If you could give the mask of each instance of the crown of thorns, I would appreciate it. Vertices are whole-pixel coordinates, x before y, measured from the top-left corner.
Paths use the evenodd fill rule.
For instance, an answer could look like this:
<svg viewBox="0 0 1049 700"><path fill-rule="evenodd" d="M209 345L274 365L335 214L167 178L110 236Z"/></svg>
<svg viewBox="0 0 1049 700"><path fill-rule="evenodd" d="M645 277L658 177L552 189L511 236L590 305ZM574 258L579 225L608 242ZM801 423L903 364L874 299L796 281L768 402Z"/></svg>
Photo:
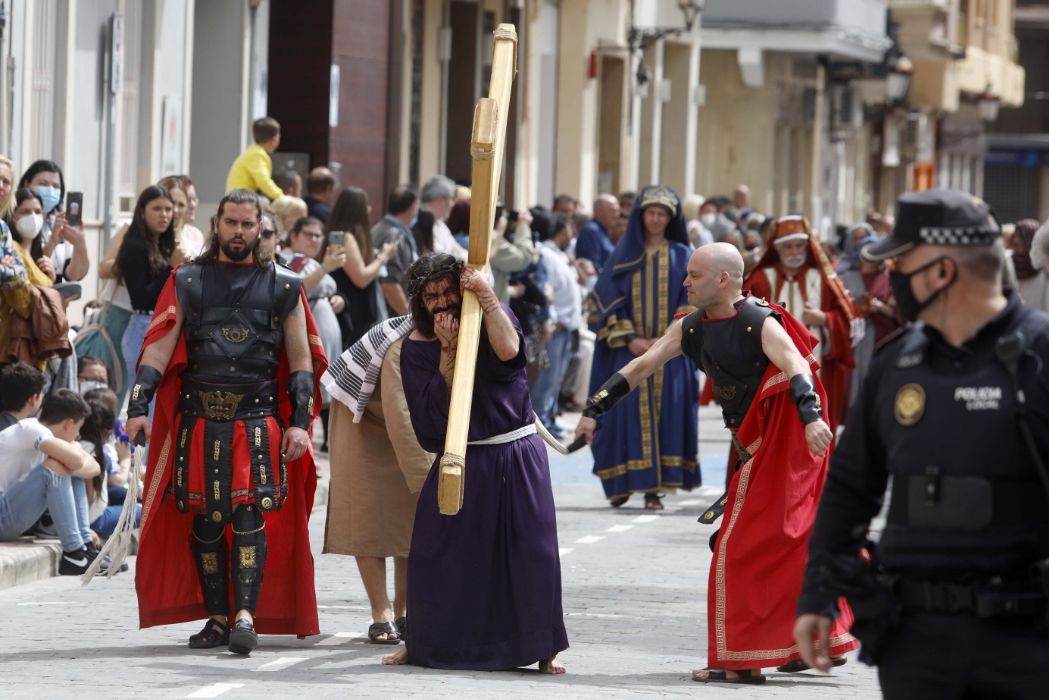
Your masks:
<svg viewBox="0 0 1049 700"><path fill-rule="evenodd" d="M462 274L463 262L454 258L450 261L434 265L428 258L421 258L410 267L407 289L409 296L413 298L418 295L427 284L447 276L451 276L457 279Z"/></svg>

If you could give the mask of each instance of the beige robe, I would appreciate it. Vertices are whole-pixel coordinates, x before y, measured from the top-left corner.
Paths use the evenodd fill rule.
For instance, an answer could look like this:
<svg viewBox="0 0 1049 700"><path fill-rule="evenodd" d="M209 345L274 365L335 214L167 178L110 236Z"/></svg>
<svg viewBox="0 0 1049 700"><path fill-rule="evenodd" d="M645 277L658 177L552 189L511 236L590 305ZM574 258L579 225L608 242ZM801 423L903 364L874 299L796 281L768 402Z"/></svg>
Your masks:
<svg viewBox="0 0 1049 700"><path fill-rule="evenodd" d="M329 423L329 455L331 470L324 552L369 557L408 557L412 530L418 496L435 456L420 448L414 433L403 392L400 365L402 339L392 345L384 357L379 380L361 422L354 424L349 407L337 400L332 401Z"/></svg>

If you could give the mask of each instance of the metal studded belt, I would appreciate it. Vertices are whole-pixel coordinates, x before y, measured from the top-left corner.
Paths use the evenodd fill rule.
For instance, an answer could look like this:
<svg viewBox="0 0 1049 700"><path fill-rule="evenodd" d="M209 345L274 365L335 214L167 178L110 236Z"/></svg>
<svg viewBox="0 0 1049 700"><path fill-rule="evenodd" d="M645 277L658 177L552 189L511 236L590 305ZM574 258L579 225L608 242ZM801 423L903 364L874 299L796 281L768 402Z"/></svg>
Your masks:
<svg viewBox="0 0 1049 700"><path fill-rule="evenodd" d="M278 396L276 381L248 384L226 384L204 383L184 379L180 395L180 411L215 421L227 421L275 414Z"/></svg>

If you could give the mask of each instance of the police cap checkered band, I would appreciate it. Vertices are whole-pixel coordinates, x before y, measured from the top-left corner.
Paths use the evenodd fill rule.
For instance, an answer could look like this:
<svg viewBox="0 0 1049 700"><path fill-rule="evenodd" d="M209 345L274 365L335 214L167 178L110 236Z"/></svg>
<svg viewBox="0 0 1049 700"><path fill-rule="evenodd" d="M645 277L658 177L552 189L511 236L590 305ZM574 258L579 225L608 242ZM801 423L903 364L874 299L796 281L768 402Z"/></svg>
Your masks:
<svg viewBox="0 0 1049 700"><path fill-rule="evenodd" d="M1001 234L1000 228L989 206L977 197L963 191L948 189L935 189L926 191L905 193L898 199L895 229L891 234L877 243L864 248L861 256L872 261L878 261L899 255L919 245L962 246L983 246L992 244Z"/></svg>

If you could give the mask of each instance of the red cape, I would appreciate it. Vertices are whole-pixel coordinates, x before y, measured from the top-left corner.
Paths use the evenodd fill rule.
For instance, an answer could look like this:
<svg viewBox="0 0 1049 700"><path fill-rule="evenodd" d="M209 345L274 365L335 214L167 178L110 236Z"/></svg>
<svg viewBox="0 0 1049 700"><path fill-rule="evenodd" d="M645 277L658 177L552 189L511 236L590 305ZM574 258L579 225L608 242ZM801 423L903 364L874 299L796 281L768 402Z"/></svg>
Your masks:
<svg viewBox="0 0 1049 700"><path fill-rule="evenodd" d="M731 478L728 500L709 575L708 616L709 668L738 670L777 666L800 656L793 639L793 630L811 533L830 457L816 457L809 452L798 413L789 395L789 378L771 362L758 393L736 435L752 456ZM825 405L826 395L816 370L820 367L811 353L817 339L798 321L778 305L769 305L781 314L783 327L812 368L819 396ZM842 612L831 633L832 655L840 654L856 647L856 641L847 632L853 616L842 600Z"/></svg>
<svg viewBox="0 0 1049 700"><path fill-rule="evenodd" d="M135 575L141 628L207 618L191 546L193 513L179 513L172 499L164 497L171 478L172 442L182 373L188 361L184 336L182 332L156 394L143 502L141 537ZM267 555L255 624L257 631L266 634L294 634L300 637L319 633L319 627L308 526L316 484L316 472L311 448L305 456L288 464L288 496L280 511L266 513ZM170 333L175 324L177 300L173 272L161 293L143 344L144 348ZM315 376L314 418L322 405L318 383L327 363L316 326L303 292L302 297ZM283 348L280 353L278 375L280 416L286 423L291 413L287 389L289 367Z"/></svg>

